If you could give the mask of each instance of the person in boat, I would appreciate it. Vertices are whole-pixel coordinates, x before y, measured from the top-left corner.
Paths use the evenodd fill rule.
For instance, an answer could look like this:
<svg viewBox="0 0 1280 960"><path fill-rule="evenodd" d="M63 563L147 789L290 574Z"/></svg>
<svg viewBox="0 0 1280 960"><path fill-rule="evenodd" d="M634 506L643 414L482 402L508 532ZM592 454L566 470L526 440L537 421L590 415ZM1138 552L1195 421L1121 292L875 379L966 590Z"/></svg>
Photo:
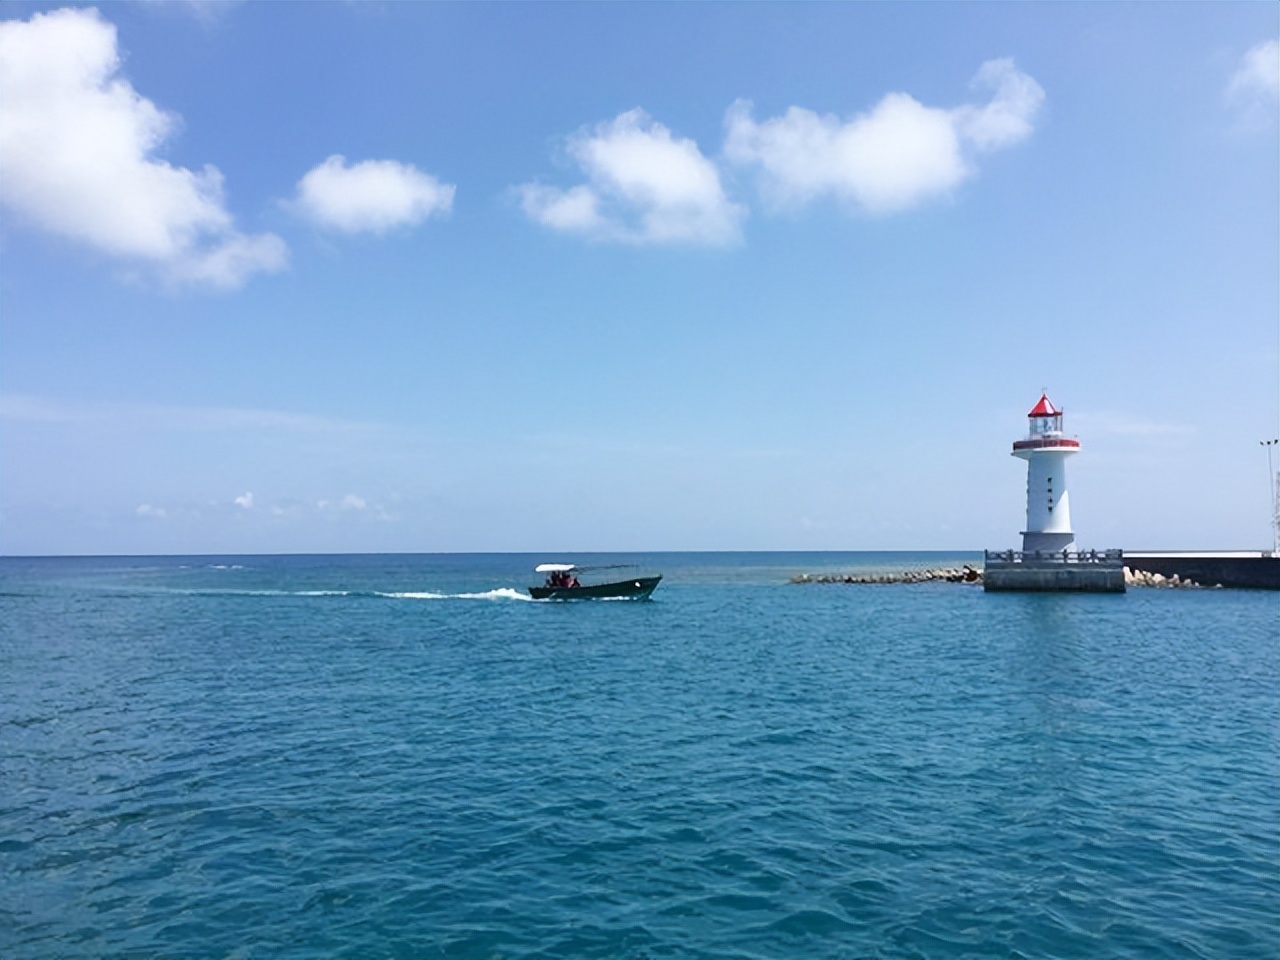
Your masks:
<svg viewBox="0 0 1280 960"><path fill-rule="evenodd" d="M575 588L580 586L577 576L569 571L558 570L549 572L545 582L546 588L556 589Z"/></svg>

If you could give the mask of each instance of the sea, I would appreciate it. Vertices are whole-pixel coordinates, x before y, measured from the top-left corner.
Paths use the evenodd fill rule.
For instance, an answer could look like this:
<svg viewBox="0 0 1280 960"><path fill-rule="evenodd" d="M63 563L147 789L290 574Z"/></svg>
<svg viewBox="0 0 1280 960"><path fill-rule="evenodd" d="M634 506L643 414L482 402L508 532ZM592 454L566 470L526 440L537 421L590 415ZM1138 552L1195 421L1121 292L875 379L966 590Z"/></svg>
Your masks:
<svg viewBox="0 0 1280 960"><path fill-rule="evenodd" d="M0 559L0 956L7 958L1149 958L1275 958L1280 952L1280 594L1256 591L1132 589L1124 595L989 594L965 583L792 583L800 574L899 572L980 562L980 554L674 553L553 556L503 554ZM665 577L649 602L532 602L533 565L547 560L643 567Z"/></svg>

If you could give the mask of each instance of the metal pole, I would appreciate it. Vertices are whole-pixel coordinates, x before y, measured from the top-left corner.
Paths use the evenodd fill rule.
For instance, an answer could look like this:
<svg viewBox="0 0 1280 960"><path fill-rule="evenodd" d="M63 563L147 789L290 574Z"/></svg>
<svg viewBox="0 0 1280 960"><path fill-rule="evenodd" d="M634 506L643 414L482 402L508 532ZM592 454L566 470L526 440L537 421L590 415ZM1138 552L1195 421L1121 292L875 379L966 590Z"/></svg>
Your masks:
<svg viewBox="0 0 1280 960"><path fill-rule="evenodd" d="M1273 448L1280 444L1280 438L1263 441L1259 441L1260 445L1266 447L1268 460L1269 503L1270 521L1273 537L1272 554L1280 553L1280 502L1277 502L1276 491L1277 478L1273 468Z"/></svg>

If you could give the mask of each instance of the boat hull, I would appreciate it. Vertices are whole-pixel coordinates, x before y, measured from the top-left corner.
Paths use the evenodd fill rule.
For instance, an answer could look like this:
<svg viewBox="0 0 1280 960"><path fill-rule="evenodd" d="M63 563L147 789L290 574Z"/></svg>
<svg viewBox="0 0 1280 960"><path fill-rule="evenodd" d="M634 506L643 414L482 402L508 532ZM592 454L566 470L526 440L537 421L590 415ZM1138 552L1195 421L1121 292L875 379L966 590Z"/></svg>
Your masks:
<svg viewBox="0 0 1280 960"><path fill-rule="evenodd" d="M573 587L529 587L532 598L539 600L567 600L614 599L647 600L663 577L659 576L639 577L622 581Z"/></svg>

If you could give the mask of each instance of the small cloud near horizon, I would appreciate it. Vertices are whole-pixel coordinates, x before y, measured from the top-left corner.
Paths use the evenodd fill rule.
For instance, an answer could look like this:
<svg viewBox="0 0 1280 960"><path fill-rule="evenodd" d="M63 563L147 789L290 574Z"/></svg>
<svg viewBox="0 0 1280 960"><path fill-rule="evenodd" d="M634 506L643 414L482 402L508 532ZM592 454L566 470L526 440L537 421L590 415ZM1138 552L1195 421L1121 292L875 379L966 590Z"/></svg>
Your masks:
<svg viewBox="0 0 1280 960"><path fill-rule="evenodd" d="M384 503L376 502L354 493L347 493L339 498L310 500L288 497L277 500L264 500L249 490L242 494L226 499L216 499L197 504L189 502L166 506L149 502L141 503L132 511L135 516L145 521L162 521L174 524L187 524L218 517L226 519L231 512L246 518L252 515L258 524L300 523L327 518L329 522L346 517L344 522L375 523L395 522L397 518Z"/></svg>
<svg viewBox="0 0 1280 960"><path fill-rule="evenodd" d="M21 394L0 394L0 421L15 423L77 426L92 425L95 429L198 432L215 431L254 431L288 433L376 434L392 429L383 424L335 419L321 416L266 409L168 406L164 405L120 403L73 403Z"/></svg>

